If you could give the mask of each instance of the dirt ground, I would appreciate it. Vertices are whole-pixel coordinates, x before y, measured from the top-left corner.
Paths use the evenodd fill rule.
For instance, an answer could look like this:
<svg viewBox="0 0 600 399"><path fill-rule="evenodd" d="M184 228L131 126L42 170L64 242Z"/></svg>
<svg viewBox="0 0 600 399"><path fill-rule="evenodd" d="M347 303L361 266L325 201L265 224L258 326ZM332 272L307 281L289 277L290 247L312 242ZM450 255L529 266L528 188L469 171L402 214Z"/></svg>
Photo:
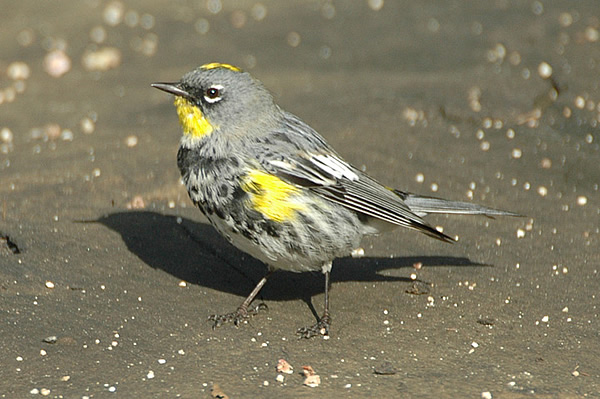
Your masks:
<svg viewBox="0 0 600 399"><path fill-rule="evenodd" d="M600 22L598 1L302 1L181 1L160 3L96 0L45 2L27 0L4 8L0 20L0 336L0 398L105 398L162 398L257 397L563 398L600 397L599 255L600 227ZM180 133L171 97L149 87L152 81L175 81L197 65L215 61L236 64L263 81L283 108L298 115L323 134L345 158L389 186L428 195L475 202L524 214L522 218L439 216L427 219L459 239L453 246L401 229L363 242L364 258L344 258L334 262L331 296L332 323L330 339L298 340L295 329L314 322L313 312L322 312L323 279L320 274L275 273L259 297L269 308L238 329L228 324L213 331L207 316L235 309L264 273L264 266L228 245L193 207L180 181L175 159ZM322 380L318 387L303 386L302 366L311 366ZM295 369L279 378L275 366L282 357Z"/></svg>

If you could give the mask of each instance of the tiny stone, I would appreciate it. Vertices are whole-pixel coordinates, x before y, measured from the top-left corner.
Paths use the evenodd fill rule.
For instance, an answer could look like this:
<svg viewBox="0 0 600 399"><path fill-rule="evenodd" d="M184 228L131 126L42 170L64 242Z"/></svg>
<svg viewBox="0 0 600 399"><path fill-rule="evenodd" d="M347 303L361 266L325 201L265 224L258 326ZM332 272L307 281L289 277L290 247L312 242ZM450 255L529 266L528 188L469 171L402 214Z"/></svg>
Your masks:
<svg viewBox="0 0 600 399"><path fill-rule="evenodd" d="M80 122L80 127L83 133L85 134L89 134L93 133L95 129L95 125L93 120L88 117L84 117Z"/></svg>
<svg viewBox="0 0 600 399"><path fill-rule="evenodd" d="M22 62L13 62L8 66L7 71L7 75L10 79L15 80L24 80L29 78L30 74L30 68L26 63Z"/></svg>
<svg viewBox="0 0 600 399"><path fill-rule="evenodd" d="M548 63L544 62L543 62L539 64L538 69L538 74L544 79L545 79L549 78L552 74L552 68Z"/></svg>
<svg viewBox="0 0 600 399"><path fill-rule="evenodd" d="M12 143L14 137L12 132L9 128L5 127L0 130L0 140L5 143Z"/></svg>
<svg viewBox="0 0 600 399"><path fill-rule="evenodd" d="M137 136L133 135L131 135L126 138L126 143L127 147L131 148L136 146L138 144L138 140Z"/></svg>
<svg viewBox="0 0 600 399"><path fill-rule="evenodd" d="M365 253L364 249L362 248L357 248L353 250L352 249L351 256L354 258L360 258L364 257Z"/></svg>
<svg viewBox="0 0 600 399"><path fill-rule="evenodd" d="M45 343L53 344L57 342L57 336L48 336L41 341Z"/></svg>
<svg viewBox="0 0 600 399"><path fill-rule="evenodd" d="M385 361L374 368L374 373L378 375L393 375L397 373L398 371L391 362Z"/></svg>
<svg viewBox="0 0 600 399"><path fill-rule="evenodd" d="M538 187L538 194L541 196L546 196L548 191L546 187L542 186Z"/></svg>

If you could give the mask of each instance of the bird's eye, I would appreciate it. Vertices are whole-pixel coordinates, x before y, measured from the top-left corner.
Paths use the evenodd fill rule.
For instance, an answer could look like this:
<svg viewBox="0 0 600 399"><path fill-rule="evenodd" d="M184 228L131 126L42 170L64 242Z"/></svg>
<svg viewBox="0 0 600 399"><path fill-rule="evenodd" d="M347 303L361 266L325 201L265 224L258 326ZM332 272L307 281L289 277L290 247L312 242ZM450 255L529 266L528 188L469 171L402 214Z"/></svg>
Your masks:
<svg viewBox="0 0 600 399"><path fill-rule="evenodd" d="M204 97L205 100L210 103L214 103L220 101L222 97L221 96L221 91L223 87L219 85L220 86L212 86L208 88L205 92Z"/></svg>

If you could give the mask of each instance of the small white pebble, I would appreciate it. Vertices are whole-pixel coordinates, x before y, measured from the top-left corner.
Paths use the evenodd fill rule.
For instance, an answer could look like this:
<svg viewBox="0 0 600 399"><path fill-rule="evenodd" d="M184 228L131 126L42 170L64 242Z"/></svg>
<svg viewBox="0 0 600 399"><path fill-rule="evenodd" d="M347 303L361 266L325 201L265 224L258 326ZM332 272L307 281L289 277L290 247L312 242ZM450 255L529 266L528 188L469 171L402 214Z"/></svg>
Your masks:
<svg viewBox="0 0 600 399"><path fill-rule="evenodd" d="M587 197L585 196L578 196L577 199L577 205L582 206L586 205L587 203Z"/></svg>
<svg viewBox="0 0 600 399"><path fill-rule="evenodd" d="M512 158L517 159L521 158L522 154L522 150L517 148L514 148L511 153Z"/></svg>
<svg viewBox="0 0 600 399"><path fill-rule="evenodd" d="M185 351L183 349L179 349L177 353L180 355L185 355Z"/></svg>
<svg viewBox="0 0 600 399"><path fill-rule="evenodd" d="M562 310L562 312L566 313L570 310L569 309L568 307L564 307Z"/></svg>
<svg viewBox="0 0 600 399"><path fill-rule="evenodd" d="M595 42L599 40L600 36L600 32L596 29L590 26L585 29L585 38L590 42Z"/></svg>
<svg viewBox="0 0 600 399"><path fill-rule="evenodd" d="M84 117L80 122L80 127L83 133L86 134L91 134L93 133L95 129L95 125L94 121L90 118L88 117Z"/></svg>
<svg viewBox="0 0 600 399"><path fill-rule="evenodd" d="M492 399L492 395L489 391L485 391L481 393L481 395L482 399Z"/></svg>
<svg viewBox="0 0 600 399"><path fill-rule="evenodd" d="M360 258L364 257L365 253L364 249L362 248L357 248L353 250L352 249L351 256L354 258Z"/></svg>
<svg viewBox="0 0 600 399"><path fill-rule="evenodd" d="M349 383L345 385L344 388L347 389L351 388L352 386L353 385Z"/></svg>
<svg viewBox="0 0 600 399"><path fill-rule="evenodd" d="M147 374L147 379L153 379L155 376L154 372L151 369Z"/></svg>
<svg viewBox="0 0 600 399"><path fill-rule="evenodd" d="M476 342L472 342L471 345L473 348L478 348L479 346L480 345Z"/></svg>
<svg viewBox="0 0 600 399"><path fill-rule="evenodd" d="M30 394L36 395L39 394L40 391L38 390L40 389L34 388L30 390Z"/></svg>
<svg viewBox="0 0 600 399"><path fill-rule="evenodd" d="M418 183L422 183L424 182L424 178L425 178L423 174L422 173L418 173L415 177L415 179Z"/></svg>
<svg viewBox="0 0 600 399"><path fill-rule="evenodd" d="M5 127L0 130L0 140L5 143L12 143L13 139L13 134L11 130L9 128Z"/></svg>
<svg viewBox="0 0 600 399"><path fill-rule="evenodd" d="M130 148L135 147L138 143L138 137L134 135L131 135L126 138L126 146Z"/></svg>
<svg viewBox="0 0 600 399"><path fill-rule="evenodd" d="M265 380L264 382L263 380L263 386L269 386L269 381Z"/></svg>
<svg viewBox="0 0 600 399"><path fill-rule="evenodd" d="M543 316L543 318L541 320L542 322L547 323L549 320L549 316L545 315L547 316Z"/></svg>
<svg viewBox="0 0 600 399"><path fill-rule="evenodd" d="M180 287L186 287L187 285L186 281L183 281L183 280L179 282L178 285Z"/></svg>
<svg viewBox="0 0 600 399"><path fill-rule="evenodd" d="M26 63L17 61L12 63L8 65L7 70L7 75L10 79L15 80L24 80L29 78L30 74L30 68Z"/></svg>
<svg viewBox="0 0 600 399"><path fill-rule="evenodd" d="M285 379L285 376L282 374L277 374L276 378L276 382L277 381L281 383L283 383Z"/></svg>
<svg viewBox="0 0 600 399"><path fill-rule="evenodd" d="M525 237L525 231L522 229L518 229L517 232L517 238L521 238Z"/></svg>
<svg viewBox="0 0 600 399"><path fill-rule="evenodd" d="M42 356L46 356L47 354L47 352L43 349L41 350L40 351L40 355Z"/></svg>
<svg viewBox="0 0 600 399"><path fill-rule="evenodd" d="M548 192L547 188L544 186L539 186L537 191L540 196L546 196Z"/></svg>
<svg viewBox="0 0 600 399"><path fill-rule="evenodd" d="M166 362L166 360L161 358L162 359L158 359L157 362L162 365L163 364L167 363Z"/></svg>
<svg viewBox="0 0 600 399"><path fill-rule="evenodd" d="M43 388L40 390L40 394L43 396L48 396L51 392L51 390L47 388Z"/></svg>
<svg viewBox="0 0 600 399"><path fill-rule="evenodd" d="M543 62L539 64L538 69L538 74L544 79L545 79L549 78L552 74L552 68L548 63L544 62Z"/></svg>
<svg viewBox="0 0 600 399"><path fill-rule="evenodd" d="M55 288L55 284L51 281L46 281L45 284L46 287L50 289L51 289Z"/></svg>
<svg viewBox="0 0 600 399"><path fill-rule="evenodd" d="M368 5L372 10L377 11L381 10L381 9L384 5L384 0L368 0Z"/></svg>

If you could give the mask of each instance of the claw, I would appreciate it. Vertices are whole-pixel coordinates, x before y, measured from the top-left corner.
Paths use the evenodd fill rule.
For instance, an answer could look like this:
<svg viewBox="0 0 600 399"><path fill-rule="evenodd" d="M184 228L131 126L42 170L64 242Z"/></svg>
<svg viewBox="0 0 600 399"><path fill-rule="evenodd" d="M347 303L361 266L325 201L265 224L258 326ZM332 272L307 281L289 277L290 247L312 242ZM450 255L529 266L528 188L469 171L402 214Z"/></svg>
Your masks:
<svg viewBox="0 0 600 399"><path fill-rule="evenodd" d="M330 317L328 315L324 315L315 325L308 327L299 328L296 333L299 335L299 339L305 338L308 339L319 335L324 336L329 336L329 329L331 321Z"/></svg>
<svg viewBox="0 0 600 399"><path fill-rule="evenodd" d="M217 315L217 314L209 316L208 320L214 322L212 328L214 330L220 326L225 323L232 322L238 328L242 323L247 321L251 316L257 315L259 311L268 309L267 304L261 303L250 309L241 306L234 312L229 313L221 315Z"/></svg>

